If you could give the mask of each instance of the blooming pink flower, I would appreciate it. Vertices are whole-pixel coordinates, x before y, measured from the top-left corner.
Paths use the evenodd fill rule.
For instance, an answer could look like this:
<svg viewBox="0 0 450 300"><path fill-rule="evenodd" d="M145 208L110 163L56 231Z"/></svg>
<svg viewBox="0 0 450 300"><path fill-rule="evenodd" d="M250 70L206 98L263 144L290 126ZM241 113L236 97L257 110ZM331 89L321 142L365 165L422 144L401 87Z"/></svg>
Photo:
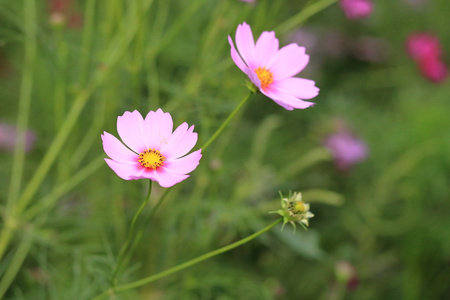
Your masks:
<svg viewBox="0 0 450 300"><path fill-rule="evenodd" d="M414 60L418 61L423 58L432 56L437 58L442 56L442 49L439 40L435 35L428 33L419 32L417 33L413 33L408 36L405 46L407 54Z"/></svg>
<svg viewBox="0 0 450 300"><path fill-rule="evenodd" d="M106 162L117 175L125 180L133 180L147 178L157 182L163 187L170 187L189 177L189 173L197 167L202 156L201 149L186 155L195 145L197 141L197 133L193 132L194 126L188 127L188 123L183 123L172 133L173 123L171 115L159 109L155 112L151 110L144 119L138 111L127 112L118 117L117 124L118 133L124 144L111 134L104 132L102 136L104 150L111 159L105 158Z"/></svg>
<svg viewBox="0 0 450 300"><path fill-rule="evenodd" d="M279 49L279 41L275 36L274 32L263 32L255 44L252 32L250 26L245 22L238 26L236 33L236 50L233 42L230 36L228 38L231 49L231 56L236 65L247 75L254 85L265 95L273 100L278 104L288 110L292 110L295 108L304 109L315 104L301 99L310 99L317 96L319 89L315 86L315 82L311 80L294 77L293 76L303 70L309 61L309 56L305 54L305 48L293 43Z"/></svg>
<svg viewBox="0 0 450 300"><path fill-rule="evenodd" d="M339 0L339 3L345 15L348 19L356 19L365 18L367 17L372 13L373 9L373 3L369 0Z"/></svg>

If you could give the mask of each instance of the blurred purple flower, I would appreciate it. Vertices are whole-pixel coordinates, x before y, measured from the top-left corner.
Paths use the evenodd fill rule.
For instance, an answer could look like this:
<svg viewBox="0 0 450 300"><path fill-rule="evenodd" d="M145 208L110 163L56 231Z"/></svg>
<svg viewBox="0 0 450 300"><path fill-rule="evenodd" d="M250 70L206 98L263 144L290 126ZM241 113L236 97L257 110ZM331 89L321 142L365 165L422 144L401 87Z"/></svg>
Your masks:
<svg viewBox="0 0 450 300"><path fill-rule="evenodd" d="M339 0L339 3L344 13L348 19L359 19L369 17L373 10L373 3L369 0Z"/></svg>
<svg viewBox="0 0 450 300"><path fill-rule="evenodd" d="M7 151L13 151L16 145L17 141L17 137L18 135L16 127L10 124L0 123L0 149ZM36 136L34 132L27 130L25 134L25 151L31 151L36 141Z"/></svg>
<svg viewBox="0 0 450 300"><path fill-rule="evenodd" d="M358 138L348 131L347 129L341 128L336 132L332 134L325 139L324 146L329 149L334 159L334 161L338 169L343 170L348 170L355 164L365 160L368 155L368 151L367 146L364 141Z"/></svg>

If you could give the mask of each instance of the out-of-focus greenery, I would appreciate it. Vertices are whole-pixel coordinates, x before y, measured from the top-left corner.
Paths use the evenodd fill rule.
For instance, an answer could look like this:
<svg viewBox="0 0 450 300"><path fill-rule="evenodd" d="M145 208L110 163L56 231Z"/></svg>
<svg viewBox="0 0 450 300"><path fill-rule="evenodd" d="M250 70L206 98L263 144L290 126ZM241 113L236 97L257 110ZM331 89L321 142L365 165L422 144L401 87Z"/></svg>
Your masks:
<svg viewBox="0 0 450 300"><path fill-rule="evenodd" d="M321 91L311 109L287 111L259 93L253 98L204 154L201 163L188 180L173 187L150 224L143 223L149 211L145 210L138 226L146 226L142 239L126 269L119 275L120 284L148 276L249 235L277 218L267 212L279 209L279 192L302 191L314 214L308 232L298 228L294 235L288 225L281 233L278 227L248 244L142 288L115 295L117 299L450 299L450 222L450 90L448 81L438 85L425 80L403 50L406 37L413 31L433 31L441 40L447 60L450 56L448 17L450 2L444 0L426 1L418 8L400 0L376 1L374 13L366 20L348 21L334 1L257 1L253 6L236 0L218 1L99 0L72 1L62 16L67 22L57 25L49 10L50 1L0 1L0 122L21 124L35 131L38 138L34 149L25 155L22 168L20 151L0 153L0 206L3 255L0 261L0 289L6 299L89 299L109 288L109 279L120 248L126 240L129 223L146 194L146 181L122 181L104 164L100 135L104 131L116 134L116 116L137 109L143 114L160 107L172 114L176 126L184 121L194 125L202 145L247 93L244 75L231 61L227 36L234 36L237 25L246 20L257 38L263 30L275 30L283 45L292 42L292 33L299 29L306 30L321 43L306 50L312 62L299 76L314 80ZM370 157L346 172L339 172L321 145L337 119L344 120L368 145ZM363 44L382 58L373 62L361 58L361 38L374 37L378 46ZM351 287L335 273L342 260L354 267ZM165 190L155 184L150 204L155 204ZM311 16L304 13L323 3L322 10ZM332 43L332 36L339 37L340 44Z"/></svg>

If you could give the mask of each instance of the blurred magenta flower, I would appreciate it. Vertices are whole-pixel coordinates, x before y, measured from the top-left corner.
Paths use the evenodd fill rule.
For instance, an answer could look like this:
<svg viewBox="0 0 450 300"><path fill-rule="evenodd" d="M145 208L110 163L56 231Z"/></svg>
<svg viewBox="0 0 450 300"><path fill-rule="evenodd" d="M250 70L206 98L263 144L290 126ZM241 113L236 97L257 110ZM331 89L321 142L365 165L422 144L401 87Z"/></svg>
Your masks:
<svg viewBox="0 0 450 300"><path fill-rule="evenodd" d="M406 39L405 48L407 53L417 64L423 76L434 82L439 83L445 80L448 74L447 66L445 64L442 59L442 48L439 39L431 33L419 32L417 33L413 33Z"/></svg>
<svg viewBox="0 0 450 300"><path fill-rule="evenodd" d="M421 32L417 32L409 35L406 42L405 48L407 53L413 60L418 61L426 57L441 57L442 53L441 45L438 38L434 35L430 33Z"/></svg>
<svg viewBox="0 0 450 300"><path fill-rule="evenodd" d="M448 74L447 66L445 64L440 58L437 58L433 56L429 56L431 57L426 57L420 60L419 63L419 68L424 77L425 77L434 82L438 83L442 82L447 78Z"/></svg>
<svg viewBox="0 0 450 300"><path fill-rule="evenodd" d="M293 43L279 49L279 42L273 31L269 32L263 32L255 44L252 32L250 26L245 22L238 26L236 33L236 42L237 52L230 36L228 38L231 49L231 56L236 65L246 74L254 85L265 95L273 100L278 104L288 110L293 110L294 108L303 109L314 105L314 103L301 100L314 98L318 93L319 89L315 86L315 82L311 80L294 77L293 76L303 70L309 61L309 56L305 54L305 48Z"/></svg>
<svg viewBox="0 0 450 300"><path fill-rule="evenodd" d="M339 0L339 3L345 15L348 19L358 19L365 18L371 15L371 14L373 10L373 3L369 0Z"/></svg>
<svg viewBox="0 0 450 300"><path fill-rule="evenodd" d="M346 129L341 128L336 132L327 137L324 144L329 150L332 154L335 163L338 169L343 170L348 170L355 164L365 160L368 155L368 151L367 146L363 141L355 136Z"/></svg>
<svg viewBox="0 0 450 300"><path fill-rule="evenodd" d="M17 143L17 137L18 135L16 126L4 123L0 123L0 149L3 149L7 151L13 151ZM27 130L25 133L25 152L32 150L36 140L36 135L33 131Z"/></svg>
<svg viewBox="0 0 450 300"><path fill-rule="evenodd" d="M117 124L118 133L123 142L105 131L102 136L104 150L111 159L105 158L106 162L117 175L125 180L133 180L147 178L157 182L163 187L170 187L189 177L189 173L197 167L202 156L201 149L186 155L195 145L197 141L197 133L193 132L194 126L188 127L187 122L183 123L173 132L173 123L171 115L159 109L155 112L151 110L144 119L138 111L130 112L126 111L123 115L118 117Z"/></svg>

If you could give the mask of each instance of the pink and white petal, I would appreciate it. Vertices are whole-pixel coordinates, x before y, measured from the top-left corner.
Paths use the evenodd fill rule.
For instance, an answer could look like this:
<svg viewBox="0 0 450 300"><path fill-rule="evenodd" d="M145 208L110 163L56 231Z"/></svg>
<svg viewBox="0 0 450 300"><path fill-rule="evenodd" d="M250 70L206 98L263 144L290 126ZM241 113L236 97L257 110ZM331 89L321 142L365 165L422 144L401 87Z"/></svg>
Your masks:
<svg viewBox="0 0 450 300"><path fill-rule="evenodd" d="M113 160L119 163L134 163L137 159L137 154L128 149L124 144L115 137L107 132L104 132L101 136L105 153Z"/></svg>
<svg viewBox="0 0 450 300"><path fill-rule="evenodd" d="M250 26L245 22L242 24L238 25L235 41L236 41L236 46L243 60L250 68L254 68L255 60L255 47L253 35Z"/></svg>
<svg viewBox="0 0 450 300"><path fill-rule="evenodd" d="M152 148L157 150L161 150L162 144L165 144L172 134L173 126L173 121L171 115L168 113L164 113L160 108L156 112L150 111L147 115L144 122L145 125L146 141L148 148Z"/></svg>
<svg viewBox="0 0 450 300"><path fill-rule="evenodd" d="M167 188L172 186L184 180L189 177L189 175L179 174L170 172L170 171L163 168L159 168L154 174L155 181L156 181L163 187Z"/></svg>
<svg viewBox="0 0 450 300"><path fill-rule="evenodd" d="M118 117L117 122L117 127L118 133L123 142L130 148L135 152L139 153L149 147L145 143L145 138L144 121L140 113L136 110L132 112L126 111L123 115Z"/></svg>
<svg viewBox="0 0 450 300"><path fill-rule="evenodd" d="M273 56L275 56L279 48L279 42L275 35L273 31L270 32L264 31L258 39L255 46L255 62L261 66L265 66L269 63Z"/></svg>
<svg viewBox="0 0 450 300"><path fill-rule="evenodd" d="M231 56L236 65L245 73L247 68L247 66L242 59L236 50L233 42L230 36L228 36L228 40L231 47L230 53L231 51Z"/></svg>
<svg viewBox="0 0 450 300"><path fill-rule="evenodd" d="M273 74L275 79L279 80L296 75L305 68L309 61L309 56L305 52L305 47L300 47L296 44L289 44L279 50L266 67L270 69Z"/></svg>
<svg viewBox="0 0 450 300"><path fill-rule="evenodd" d="M137 163L129 164L131 163L120 163L110 159L106 158L105 159L105 160L109 167L121 178L125 180L129 180L138 179L140 178L134 178L135 176L139 171L139 164Z"/></svg>
<svg viewBox="0 0 450 300"><path fill-rule="evenodd" d="M256 73L252 70L248 68L247 67L246 73L249 78L254 85L256 85L261 91L261 82Z"/></svg>
<svg viewBox="0 0 450 300"><path fill-rule="evenodd" d="M278 104L288 110L292 110L292 108L303 109L307 108L314 105L315 103L310 102L299 99L292 95L288 94L284 94L280 92L276 91L262 91L263 93L264 94L272 99Z"/></svg>
<svg viewBox="0 0 450 300"><path fill-rule="evenodd" d="M168 160L164 163L164 168L170 171L171 172L181 174L186 174L192 172L199 164L199 160L202 158L201 149L181 158L172 159Z"/></svg>
<svg viewBox="0 0 450 300"><path fill-rule="evenodd" d="M286 78L282 80L278 80L272 83L270 87L271 89L276 90L284 94L290 94L296 97L303 99L309 99L313 98L317 96L319 92L319 88L316 87L314 81L306 79L294 77L289 77L291 78Z"/></svg>
<svg viewBox="0 0 450 300"><path fill-rule="evenodd" d="M193 132L194 128L193 124L189 129L186 122L180 125L173 133L171 137L167 141L167 143L162 145L161 149L161 153L166 156L167 159L180 157L188 153L195 145L197 141L198 137L197 133Z"/></svg>

